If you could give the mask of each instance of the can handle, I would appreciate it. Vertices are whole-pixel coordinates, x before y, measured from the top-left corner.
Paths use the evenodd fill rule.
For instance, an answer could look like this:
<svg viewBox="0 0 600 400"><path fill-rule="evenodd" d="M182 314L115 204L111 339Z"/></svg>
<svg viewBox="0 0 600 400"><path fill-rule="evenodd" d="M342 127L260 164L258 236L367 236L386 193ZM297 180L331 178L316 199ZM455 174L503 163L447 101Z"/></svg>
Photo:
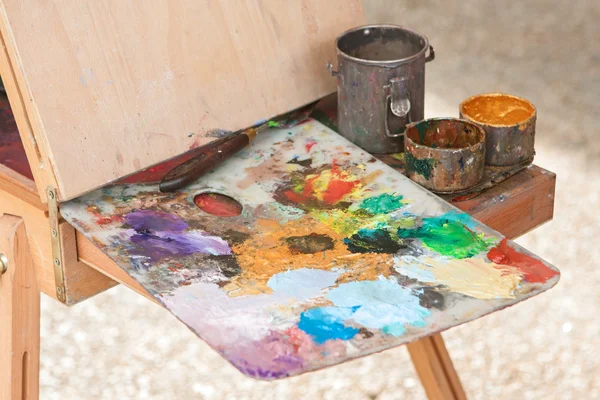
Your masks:
<svg viewBox="0 0 600 400"><path fill-rule="evenodd" d="M387 86L389 93L386 98L386 109L389 108L393 115L402 118L406 118L406 124L412 123L410 114L411 108L411 103L409 97L408 85L409 81L407 77L396 77L391 79L389 85ZM388 124L388 116L386 112L385 121L385 132L387 137L395 138L404 136L404 132L393 134L390 132Z"/></svg>
<svg viewBox="0 0 600 400"><path fill-rule="evenodd" d="M434 49L432 45L429 45L429 54L426 56L425 61L426 63L434 60L435 58L435 53Z"/></svg>
<svg viewBox="0 0 600 400"><path fill-rule="evenodd" d="M340 72L338 71L333 70L333 65L331 61L328 61L327 65L326 66L327 70L332 76L336 77L340 76Z"/></svg>

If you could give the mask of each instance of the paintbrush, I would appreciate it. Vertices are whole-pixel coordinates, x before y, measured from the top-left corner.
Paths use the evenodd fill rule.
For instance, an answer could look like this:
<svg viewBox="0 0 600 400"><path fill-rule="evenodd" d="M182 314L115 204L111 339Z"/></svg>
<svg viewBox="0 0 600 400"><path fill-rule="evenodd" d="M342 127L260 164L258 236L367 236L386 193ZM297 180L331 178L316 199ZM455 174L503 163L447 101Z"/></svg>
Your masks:
<svg viewBox="0 0 600 400"><path fill-rule="evenodd" d="M160 192L172 192L186 186L195 181L233 155L250 144L258 134L269 128L290 128L306 120L310 115L318 101L316 101L300 109L269 121L257 126L235 132L227 136L216 141L210 148L187 161L170 170L164 177L159 185Z"/></svg>

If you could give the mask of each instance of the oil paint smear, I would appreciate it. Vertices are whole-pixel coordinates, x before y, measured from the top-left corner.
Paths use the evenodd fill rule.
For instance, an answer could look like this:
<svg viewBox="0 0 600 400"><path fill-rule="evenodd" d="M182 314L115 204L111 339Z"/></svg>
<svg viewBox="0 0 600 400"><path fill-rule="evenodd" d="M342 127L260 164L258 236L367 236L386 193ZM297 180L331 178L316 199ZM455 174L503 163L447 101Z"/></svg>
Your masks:
<svg viewBox="0 0 600 400"><path fill-rule="evenodd" d="M217 193L202 193L195 196L194 199L195 204L202 210L212 215L223 217L232 217L240 215L243 209L242 205L237 200L225 195Z"/></svg>
<svg viewBox="0 0 600 400"><path fill-rule="evenodd" d="M498 246L491 249L488 253L488 258L497 264L515 267L523 274L526 281L534 283L543 283L552 278L558 275L558 272L548 267L539 260L526 254L521 253L510 247L506 239L503 239Z"/></svg>
<svg viewBox="0 0 600 400"><path fill-rule="evenodd" d="M459 212L314 120L292 129L276 129L257 137L253 144L189 187L172 193L160 193L156 184L117 183L61 205L63 216L145 288L158 301L244 374L260 379L277 379L311 371L406 343L501 309L547 289L558 281L558 271L466 215Z"/></svg>

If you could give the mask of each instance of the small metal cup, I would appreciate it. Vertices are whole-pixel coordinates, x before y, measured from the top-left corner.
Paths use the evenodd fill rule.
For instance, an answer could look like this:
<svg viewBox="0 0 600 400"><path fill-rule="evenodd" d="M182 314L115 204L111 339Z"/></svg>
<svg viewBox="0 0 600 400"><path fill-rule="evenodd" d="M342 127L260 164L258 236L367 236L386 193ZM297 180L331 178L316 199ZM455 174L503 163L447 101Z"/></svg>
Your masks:
<svg viewBox="0 0 600 400"><path fill-rule="evenodd" d="M439 193L449 193L464 190L477 184L483 178L485 162L485 131L477 125L471 122L454 118L433 118L407 125L405 133L405 149L406 171L408 177L426 188Z"/></svg>
<svg viewBox="0 0 600 400"><path fill-rule="evenodd" d="M532 160L535 154L534 149L535 127L537 114L536 109L532 103L520 97L501 93L489 93L473 96L463 101L459 107L460 118L473 122L482 127L486 132L486 164L494 166L508 166Z"/></svg>

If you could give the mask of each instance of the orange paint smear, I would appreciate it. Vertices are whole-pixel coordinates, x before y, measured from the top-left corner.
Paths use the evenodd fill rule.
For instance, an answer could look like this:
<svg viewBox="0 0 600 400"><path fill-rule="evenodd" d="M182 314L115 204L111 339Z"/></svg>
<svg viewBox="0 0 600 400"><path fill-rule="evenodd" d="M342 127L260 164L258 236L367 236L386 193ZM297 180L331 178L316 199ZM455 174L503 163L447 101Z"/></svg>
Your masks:
<svg viewBox="0 0 600 400"><path fill-rule="evenodd" d="M373 280L380 276L389 276L392 270L393 262L393 257L389 254L366 253L362 254L351 253L343 242L343 237L324 224L307 215L283 225L268 223L264 221L259 222L262 231L239 245L233 246L233 251L236 255L236 260L243 271L222 288L232 296L249 295L272 292L266 283L272 276L281 272L303 268L329 270L340 268L346 271L338 278L338 282L349 282L359 280ZM295 236L304 236L312 234L328 235L333 240L335 246L331 249L310 254L298 253L290 250L284 239Z"/></svg>
<svg viewBox="0 0 600 400"><path fill-rule="evenodd" d="M505 95L480 95L464 103L462 107L462 114L477 122L492 125L514 125L525 121L534 115L534 107L528 102L522 99L516 97Z"/></svg>
<svg viewBox="0 0 600 400"><path fill-rule="evenodd" d="M489 250L488 255L488 259L497 264L515 267L523 274L525 281L533 283L543 283L557 275L558 275L558 272L548 267L539 260L525 254L520 253L509 246L506 238L501 241L499 245Z"/></svg>
<svg viewBox="0 0 600 400"><path fill-rule="evenodd" d="M97 217L95 221L98 225L102 226L111 224L116 222L120 223L124 219L119 215L114 215L110 217Z"/></svg>

